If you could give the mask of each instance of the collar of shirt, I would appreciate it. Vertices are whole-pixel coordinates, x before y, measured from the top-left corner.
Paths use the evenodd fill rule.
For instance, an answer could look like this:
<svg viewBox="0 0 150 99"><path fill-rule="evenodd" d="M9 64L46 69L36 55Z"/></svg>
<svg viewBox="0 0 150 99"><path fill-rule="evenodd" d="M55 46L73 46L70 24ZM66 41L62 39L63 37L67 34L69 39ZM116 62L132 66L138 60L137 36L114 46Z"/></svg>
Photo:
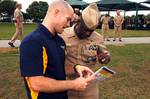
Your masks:
<svg viewBox="0 0 150 99"><path fill-rule="evenodd" d="M57 32L54 36L43 24L39 24L38 26L41 31L47 36L50 38L54 38L57 37Z"/></svg>
<svg viewBox="0 0 150 99"><path fill-rule="evenodd" d="M71 26L73 27L65 28L67 29L67 33L66 37L71 38L73 37L78 38L75 33L74 29L75 25ZM93 42L93 36L95 32L94 30L90 37L86 38L87 39L82 39L82 41L87 40L92 40ZM98 35L100 35L99 33Z"/></svg>
<svg viewBox="0 0 150 99"><path fill-rule="evenodd" d="M74 25L71 27L70 27L69 31L70 29L68 37L75 37L76 35L74 29L75 25Z"/></svg>

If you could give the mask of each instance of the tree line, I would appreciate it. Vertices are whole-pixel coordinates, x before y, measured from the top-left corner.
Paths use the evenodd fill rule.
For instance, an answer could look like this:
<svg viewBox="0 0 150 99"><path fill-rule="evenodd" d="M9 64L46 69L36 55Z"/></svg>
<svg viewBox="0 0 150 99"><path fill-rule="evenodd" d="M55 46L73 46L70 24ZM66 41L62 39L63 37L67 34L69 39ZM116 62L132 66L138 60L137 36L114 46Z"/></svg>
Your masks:
<svg viewBox="0 0 150 99"><path fill-rule="evenodd" d="M36 1L33 1L28 7L26 10L26 14L24 11L23 14L25 19L43 19L45 15L48 8L48 4L47 2L39 1L40 2ZM15 11L15 6L17 2L13 0L0 0L0 14L2 18L2 16L13 17L14 9Z"/></svg>
<svg viewBox="0 0 150 99"><path fill-rule="evenodd" d="M48 3L43 1L33 1L28 7L26 10L26 14L24 11L23 14L25 21L27 20L25 19L32 19L37 21L38 20L43 19L46 14L48 7ZM129 17L130 16L125 16L125 23L124 21L125 25L123 26L128 27L126 26L134 27L136 21L137 23L138 21L138 25L141 27L145 25L149 28L150 26L150 14L146 15L148 16L143 15L138 16L138 18L135 18L135 16ZM13 15L15 9L15 6L17 2L13 0L0 0L0 16L2 17L4 16L11 17L12 19ZM112 27L113 27L113 18L111 18L112 20L110 23L112 23Z"/></svg>

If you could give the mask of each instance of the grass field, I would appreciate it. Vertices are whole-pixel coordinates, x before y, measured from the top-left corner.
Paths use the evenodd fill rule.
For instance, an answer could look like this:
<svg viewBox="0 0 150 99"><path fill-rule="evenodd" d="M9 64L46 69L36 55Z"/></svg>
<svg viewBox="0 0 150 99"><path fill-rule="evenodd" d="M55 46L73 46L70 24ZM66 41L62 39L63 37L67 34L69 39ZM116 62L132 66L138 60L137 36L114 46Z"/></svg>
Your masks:
<svg viewBox="0 0 150 99"><path fill-rule="evenodd" d="M150 30L123 30L122 32L122 36L125 37L150 37ZM113 35L114 32L112 28L110 31L109 29L109 36L112 37L113 37L114 33ZM101 33L101 30L99 29L96 30L100 33Z"/></svg>
<svg viewBox="0 0 150 99"><path fill-rule="evenodd" d="M20 75L19 68L19 56L17 52L17 49L8 49L0 48L0 69L1 67L0 72L0 99L28 99L26 98L25 97L25 90L23 86L23 84L21 84L22 80L21 82L21 77L17 76ZM20 97L24 97L25 98L20 98Z"/></svg>
<svg viewBox="0 0 150 99"><path fill-rule="evenodd" d="M147 50L150 49L150 45L146 44L148 45L136 45L116 46L108 46L109 50L110 50L112 59L108 66L117 72L117 74L111 78L99 83L100 95L101 99L149 99L150 95L149 93L150 91L150 51ZM18 78L19 72L19 55L17 51L17 49L12 49L8 51L8 49L1 49L0 52L0 75L1 73L0 80L0 99L26 99L25 92L25 90L23 86L20 82L21 81L19 77Z"/></svg>
<svg viewBox="0 0 150 99"><path fill-rule="evenodd" d="M15 31L15 27L14 24L10 23L0 23L0 40L6 40L4 39L8 40L11 39L11 38L13 35ZM35 29L37 26L36 24L24 24L24 28L23 29L24 35L26 35Z"/></svg>
<svg viewBox="0 0 150 99"><path fill-rule="evenodd" d="M0 40L5 39L10 39L14 33L15 32L15 28L14 24L10 23L0 23ZM123 30L123 37L150 37L150 30ZM24 35L26 35L35 29L37 25L35 24L24 24L24 28L23 32L24 30ZM109 31L110 37L113 37L113 30L111 30ZM96 30L99 32L102 30L98 29Z"/></svg>
<svg viewBox="0 0 150 99"><path fill-rule="evenodd" d="M112 67L117 72L116 76L115 76L111 79L105 81L101 83L100 84L100 90L101 90L100 94L102 97L102 99L149 99L150 95L149 93L150 91L150 74L149 76L150 70L150 51L147 50L150 48L150 45L128 45L123 47L119 46L109 46L109 49L111 52L112 59L110 64L108 65Z"/></svg>

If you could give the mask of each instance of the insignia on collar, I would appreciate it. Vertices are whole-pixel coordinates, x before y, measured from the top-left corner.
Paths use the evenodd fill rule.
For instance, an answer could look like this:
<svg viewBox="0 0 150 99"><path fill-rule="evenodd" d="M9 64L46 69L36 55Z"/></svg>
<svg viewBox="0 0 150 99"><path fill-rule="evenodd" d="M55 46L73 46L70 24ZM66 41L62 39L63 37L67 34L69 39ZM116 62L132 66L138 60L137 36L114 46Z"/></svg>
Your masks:
<svg viewBox="0 0 150 99"><path fill-rule="evenodd" d="M62 49L65 49L65 46L61 46Z"/></svg>
<svg viewBox="0 0 150 99"><path fill-rule="evenodd" d="M66 46L71 46L71 43L67 43Z"/></svg>

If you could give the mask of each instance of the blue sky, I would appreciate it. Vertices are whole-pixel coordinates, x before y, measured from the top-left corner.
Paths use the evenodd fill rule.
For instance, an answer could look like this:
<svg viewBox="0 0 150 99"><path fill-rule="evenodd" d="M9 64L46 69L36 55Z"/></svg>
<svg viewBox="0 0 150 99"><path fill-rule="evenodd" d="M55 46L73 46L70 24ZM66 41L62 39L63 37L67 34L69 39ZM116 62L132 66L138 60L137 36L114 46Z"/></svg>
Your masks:
<svg viewBox="0 0 150 99"><path fill-rule="evenodd" d="M34 1L45 1L49 3L53 0L14 0L20 3L22 3L23 7L22 11L25 12L26 11L26 7L27 9L29 5ZM130 16L135 15L135 11L130 11L126 12L126 15ZM150 14L150 11L139 11L139 14L146 14L144 15ZM82 1L89 2L90 3L96 1L100 1L98 0L84 0ZM130 0L128 1L138 2L147 1L145 0ZM110 12L110 15L113 16L115 15L115 12ZM104 13L108 13L106 12L102 12L102 14ZM120 13L123 14L123 13L124 12ZM149 6L150 8L150 5Z"/></svg>

